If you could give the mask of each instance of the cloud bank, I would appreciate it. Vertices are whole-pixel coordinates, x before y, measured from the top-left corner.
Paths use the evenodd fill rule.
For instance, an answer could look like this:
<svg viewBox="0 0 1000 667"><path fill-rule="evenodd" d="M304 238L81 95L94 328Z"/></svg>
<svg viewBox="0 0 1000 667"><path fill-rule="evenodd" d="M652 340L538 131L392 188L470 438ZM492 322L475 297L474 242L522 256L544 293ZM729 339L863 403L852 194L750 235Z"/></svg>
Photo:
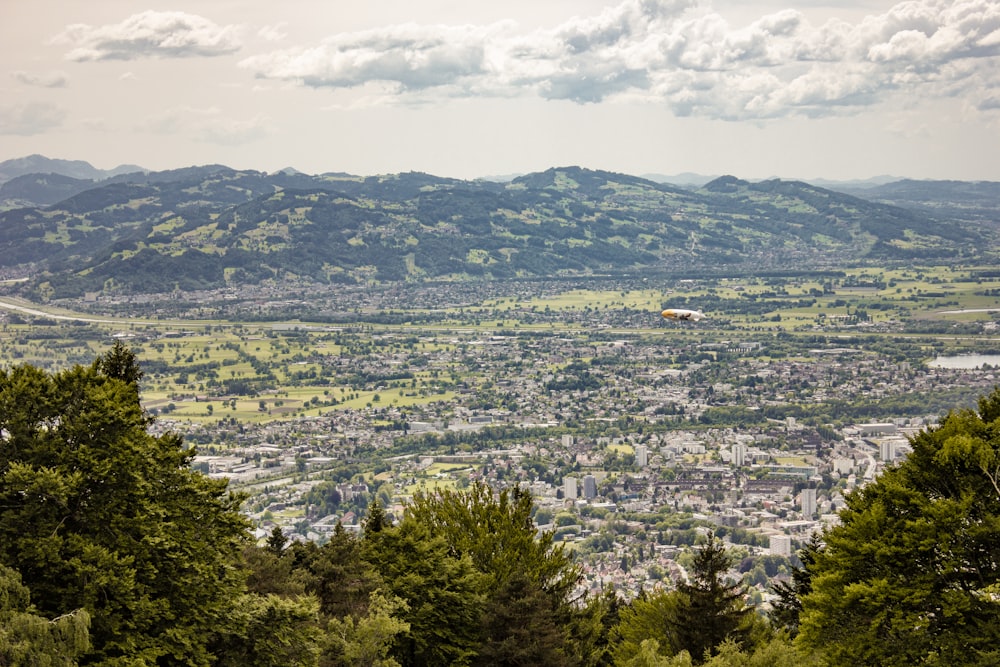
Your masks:
<svg viewBox="0 0 1000 667"><path fill-rule="evenodd" d="M85 24L72 24L53 39L54 43L67 43L75 46L65 55L67 59L77 62L111 60L130 60L153 57L171 58L203 56L217 56L235 52L240 48L236 26L219 26L200 16L179 12L146 11L132 16L120 23L96 27Z"/></svg>
<svg viewBox="0 0 1000 667"><path fill-rule="evenodd" d="M573 19L547 30L518 34L516 25L507 21L486 26L402 25L334 35L313 46L276 50L244 59L239 64L259 77L319 88L354 89L375 83L401 103L456 96L534 96L583 104L610 101L643 101L667 106L676 115L741 120L854 113L898 95L971 99L971 107L985 112L996 110L1000 92L1000 4L993 0L911 0L855 24L834 20L814 26L797 10L784 10L736 28L700 0L626 0L598 15ZM153 40L132 40L130 49L121 48L118 41L93 39L73 52L78 60L148 51ZM236 48L225 29L186 31L185 36L202 35L197 47L215 53Z"/></svg>
<svg viewBox="0 0 1000 667"><path fill-rule="evenodd" d="M276 49L242 59L238 65L259 78L319 89L366 91L362 104L423 104L459 97L533 97L578 103L637 102L666 106L674 115L731 120L762 120L792 116L815 117L853 114L887 102L904 109L921 100L962 97L969 112L1000 116L1000 4L994 0L907 0L856 23L834 20L815 26L797 9L785 9L736 27L711 8L710 0L623 0L597 15L573 18L551 28L524 32L512 21L481 25L425 25L410 23L330 36L316 44ZM230 55L242 49L237 25L220 26L203 17L182 12L146 11L107 26L70 25L54 41L72 45L65 58L76 62ZM266 42L286 39L285 24L260 27L256 35ZM30 85L61 85L65 78L44 79L20 72L14 76Z"/></svg>
<svg viewBox="0 0 1000 667"><path fill-rule="evenodd" d="M41 134L62 124L66 116L65 110L50 104L33 102L0 107L0 135L6 135L29 136Z"/></svg>
<svg viewBox="0 0 1000 667"><path fill-rule="evenodd" d="M59 71L50 71L41 74L19 70L11 73L13 77L21 83L27 85L48 88L62 88L66 86L68 82L68 76L65 72Z"/></svg>

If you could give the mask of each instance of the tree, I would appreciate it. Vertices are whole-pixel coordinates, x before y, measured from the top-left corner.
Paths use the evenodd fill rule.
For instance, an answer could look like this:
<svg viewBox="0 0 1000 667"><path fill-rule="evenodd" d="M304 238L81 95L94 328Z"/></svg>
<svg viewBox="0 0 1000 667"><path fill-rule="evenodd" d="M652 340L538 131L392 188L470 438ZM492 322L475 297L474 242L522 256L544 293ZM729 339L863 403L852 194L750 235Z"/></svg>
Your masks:
<svg viewBox="0 0 1000 667"><path fill-rule="evenodd" d="M815 562L808 566L812 589L803 596L798 643L825 651L830 664L933 665L985 665L1000 662L1000 603L1000 491L997 484L1000 469L1000 388L979 400L978 411L966 409L950 412L937 428L928 429L911 438L912 453L898 466L887 469L876 481L850 494L838 525L823 536L825 546L815 554Z"/></svg>
<svg viewBox="0 0 1000 667"><path fill-rule="evenodd" d="M824 663L814 654L804 654L795 647L787 635L779 634L771 639L756 646L752 649L743 649L731 640L727 640L717 647L716 655L704 663L702 667L818 667Z"/></svg>
<svg viewBox="0 0 1000 667"><path fill-rule="evenodd" d="M398 635L391 655L403 666L469 665L476 654L480 619L483 607L483 575L476 570L469 556L457 556L444 536L432 533L427 527L411 518L404 517L398 526L384 526L381 530L365 533L363 544L365 560L376 567L384 583L386 594L402 600L406 603L399 619L409 624L409 630Z"/></svg>
<svg viewBox="0 0 1000 667"><path fill-rule="evenodd" d="M21 582L20 575L14 570L0 564L0 665L49 665L53 667L69 667L77 664L77 659L90 647L88 629L90 618L85 610L76 610L52 620L37 615L30 603L30 592Z"/></svg>
<svg viewBox="0 0 1000 667"><path fill-rule="evenodd" d="M384 528L389 525L389 521L377 497L369 507L369 510L366 519L363 524L364 533L376 533L380 531Z"/></svg>
<svg viewBox="0 0 1000 667"><path fill-rule="evenodd" d="M121 381L138 389L138 384L144 374L139 366L137 358L134 352L120 341L116 340L110 350L93 361L93 369L103 376Z"/></svg>
<svg viewBox="0 0 1000 667"><path fill-rule="evenodd" d="M725 575L732 563L723 543L713 538L696 551L689 582L678 583L678 589L681 599L679 607L668 622L676 638L675 652L687 651L696 664L702 662L706 656L714 653L715 648L728 639L740 646L746 645L749 640L754 618L754 611L742 602L747 589L743 583L726 584Z"/></svg>
<svg viewBox="0 0 1000 667"><path fill-rule="evenodd" d="M566 652L567 637L553 608L553 601L542 589L534 585L527 575L515 573L505 581L500 589L488 599L482 618L483 638L475 664L487 667L498 666L541 665L556 666L573 664Z"/></svg>
<svg viewBox="0 0 1000 667"><path fill-rule="evenodd" d="M17 570L32 593L41 616L58 617L82 607L91 616L89 663L170 660L203 665L209 661L208 644L216 629L225 625L242 586L241 554L249 526L238 510L242 498L227 491L225 481L212 480L189 468L194 451L183 447L180 437L169 433L155 438L147 432L148 421L139 402L134 368L125 355L113 354L88 367L77 367L51 375L27 365L0 372L0 561Z"/></svg>
<svg viewBox="0 0 1000 667"><path fill-rule="evenodd" d="M563 545L554 543L554 532L549 531L539 536L532 518L532 496L518 488L501 490L494 496L493 490L483 482L478 482L464 491L443 490L433 494L416 494L412 503L407 509L407 516L429 527L432 531L445 537L456 554L468 555L479 571L492 579L494 587L500 587L513 576L527 576L533 582L561 602L565 601L580 577L579 571L564 550Z"/></svg>
<svg viewBox="0 0 1000 667"><path fill-rule="evenodd" d="M322 615L329 617L343 617L349 615L359 619L368 612L367 607L370 596L381 584L381 579L374 565L365 560L362 542L348 533L339 524L329 540L321 547L312 542L296 543L287 550L282 557L292 559L293 578L304 584L305 590L318 598Z"/></svg>
<svg viewBox="0 0 1000 667"><path fill-rule="evenodd" d="M279 557L288 543L288 538L284 535L280 526L274 526L271 532L268 536L266 542L267 549Z"/></svg>
<svg viewBox="0 0 1000 667"><path fill-rule="evenodd" d="M569 647L571 631L585 626L574 621L584 611L571 604L570 596L580 576L577 568L565 553L561 544L555 546L552 531L538 535L532 517L532 497L516 488L495 493L484 483L478 482L464 491L442 490L433 495L417 494L406 512L406 519L420 524L433 534L443 536L455 557L468 558L483 578L486 601L480 641L480 658L491 664L564 664L573 650ZM528 638L524 634L525 627L535 630Z"/></svg>
<svg viewBox="0 0 1000 667"><path fill-rule="evenodd" d="M600 594L587 597L572 618L568 628L571 639L569 648L574 651L576 662L584 667L599 667L612 664L613 660L614 628L619 624L621 611L625 603L616 593L613 585L608 584Z"/></svg>
<svg viewBox="0 0 1000 667"><path fill-rule="evenodd" d="M654 639L647 639L642 642L637 651L632 657L619 663L623 667L692 667L691 657L685 652L672 657L665 657L659 652L660 647L658 641Z"/></svg>
<svg viewBox="0 0 1000 667"><path fill-rule="evenodd" d="M315 667L318 663L322 633L317 623L318 603L313 597L284 598L276 595L247 594L240 597L233 606L227 623L214 634L211 650L214 665L221 667L273 667L277 665L292 667Z"/></svg>
<svg viewBox="0 0 1000 667"><path fill-rule="evenodd" d="M799 619L802 609L802 598L811 591L811 578L810 567L815 563L816 555L822 547L820 539L815 533L808 544L797 553L802 563L802 567L794 567L791 574L791 582L781 581L774 586L774 592L777 598L772 604L772 609L768 619L775 628L786 631L792 639L798 634L799 624Z"/></svg>
<svg viewBox="0 0 1000 667"><path fill-rule="evenodd" d="M351 616L331 619L327 626L327 646L321 662L322 667L398 667L400 663L390 656L390 651L397 636L410 630L409 624L399 619L396 614L406 611L407 604L399 598L387 597L379 591L374 591L371 595L366 616L356 619Z"/></svg>
<svg viewBox="0 0 1000 667"><path fill-rule="evenodd" d="M680 641L676 633L674 619L683 613L684 600L676 590L659 590L651 593L643 592L620 611L620 622L614 629L614 664L652 664L648 658L650 650L663 653L664 659L677 654ZM646 658L638 657L647 654Z"/></svg>

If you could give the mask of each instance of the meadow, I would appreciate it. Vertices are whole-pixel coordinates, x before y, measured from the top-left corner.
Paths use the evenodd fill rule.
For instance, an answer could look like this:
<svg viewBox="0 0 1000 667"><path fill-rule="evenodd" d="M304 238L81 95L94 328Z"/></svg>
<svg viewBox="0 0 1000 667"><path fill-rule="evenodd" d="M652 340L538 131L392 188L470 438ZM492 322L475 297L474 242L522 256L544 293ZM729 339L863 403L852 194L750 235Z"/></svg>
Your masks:
<svg viewBox="0 0 1000 667"><path fill-rule="evenodd" d="M631 336L690 341L693 336L707 344L778 336L808 339L863 334L893 341L909 338L922 342L928 356L950 352L994 351L999 345L994 322L1000 318L1000 280L989 267L933 266L879 270L868 268L846 269L833 275L723 278L663 282L638 278L626 287L582 289L573 285L549 294L527 298L512 296L493 297L448 312L448 322L333 326L305 321L245 322L112 317L1 298L0 357L5 368L26 362L51 371L90 362L117 338L134 348L144 369L143 400L150 412L206 424L226 417L251 424L313 416L345 408L415 407L452 401L457 387L474 388L497 379L480 377L466 364L455 362L448 374L423 369L425 358L462 352L466 357L476 353L469 341L519 332L536 332L578 339L599 336ZM658 312L668 306L702 308L708 317L697 324L663 321ZM411 312L415 315L425 310L415 304Z"/></svg>

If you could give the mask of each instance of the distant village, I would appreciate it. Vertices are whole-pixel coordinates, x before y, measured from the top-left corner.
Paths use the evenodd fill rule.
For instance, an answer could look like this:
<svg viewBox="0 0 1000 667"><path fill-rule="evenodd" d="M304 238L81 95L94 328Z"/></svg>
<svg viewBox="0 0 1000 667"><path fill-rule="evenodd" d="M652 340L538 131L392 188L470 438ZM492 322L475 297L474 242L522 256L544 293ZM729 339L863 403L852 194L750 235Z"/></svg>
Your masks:
<svg viewBox="0 0 1000 667"><path fill-rule="evenodd" d="M912 434L934 426L946 410L970 405L1000 383L1000 357L969 368L928 363L936 347L901 334L929 323L820 313L791 334L755 326L753 316L703 336L697 328L676 336L650 327L650 312L621 304L611 307L570 306L552 310L532 304L566 292L567 282L542 280L512 284L458 283L432 290L404 285L369 291L363 286L329 288L303 281L300 291L252 285L219 291L121 297L91 293L81 306L100 316L129 317L153 311L156 316L253 323L254 337L237 332L227 342L246 361L262 336L294 354L294 363L323 371L303 382L316 391L309 406L286 407L277 387L252 395L269 418L249 422L227 415L244 396L229 395L218 371L202 370L191 384L154 372L148 380L171 386L170 398L149 406L153 433L176 432L197 451L191 465L246 495L245 511L261 541L277 527L290 540L323 542L337 529L360 533L370 504L377 501L397 520L414 494L484 482L497 489L519 487L534 497L536 526L573 552L585 573L584 588L595 592L609 585L628 595L684 577L691 546L713 535L727 542L736 558L732 575L749 580L764 601L774 580L788 577L799 549L836 521L847 495L908 454ZM168 347L194 334L194 327L179 325L177 330L120 331L130 345ZM969 336L996 334L996 321L955 323L949 331ZM372 397L363 408L340 401L346 390ZM184 420L173 409L194 406L210 419ZM604 281L605 291L634 289L632 282ZM277 362L262 357L253 359L261 369ZM288 319L308 312L310 325Z"/></svg>
<svg viewBox="0 0 1000 667"><path fill-rule="evenodd" d="M996 368L948 369L894 362L850 348L816 350L813 359L764 359L760 344L730 344L736 359L724 364L693 360L682 368L665 368L663 349L655 344L625 340L579 342L571 339L524 343L508 336L471 335L451 351L428 353L421 363L448 368L474 357L480 373L493 378L488 386L457 383L456 399L401 407L392 402L393 388L385 387L386 400L361 410L335 408L318 417L300 417L258 425L227 422L199 426L161 416L151 428L178 432L199 449L193 464L213 477L229 478L233 487L250 495L246 509L261 539L278 525L290 539L323 541L337 528L360 532L368 505L376 499L397 519L414 493L467 486L480 479L496 488L519 486L533 494L537 525L577 554L591 591L610 585L630 594L683 574L684 549L710 533L723 538L749 562L775 556L778 578L787 576L797 549L836 520L846 493L874 479L886 467L908 454L910 435L936 424L938 413L816 428L791 417L743 427L691 424L710 409L732 405L756 411L768 405L818 402L842 396L880 397L961 387L987 393L1000 379ZM596 384L564 382L566 364L583 357L593 360L585 373L596 377ZM428 452L399 453L398 443L424 436L454 443ZM505 438L499 446L475 437L497 428L523 430L524 438ZM386 367L408 363L391 356L350 362ZM767 597L767 581L757 581L758 594Z"/></svg>

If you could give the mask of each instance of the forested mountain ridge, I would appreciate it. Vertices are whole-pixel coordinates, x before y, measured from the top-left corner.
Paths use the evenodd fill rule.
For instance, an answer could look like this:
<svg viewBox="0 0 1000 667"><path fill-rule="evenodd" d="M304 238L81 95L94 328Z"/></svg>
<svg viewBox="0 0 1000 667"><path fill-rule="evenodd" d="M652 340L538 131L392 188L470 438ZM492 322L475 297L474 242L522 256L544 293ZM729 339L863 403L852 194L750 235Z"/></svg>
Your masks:
<svg viewBox="0 0 1000 667"><path fill-rule="evenodd" d="M0 270L32 278L25 286L37 296L76 296L95 291L146 292L222 287L266 280L309 280L332 283L481 279L676 270L703 271L727 267L820 268L856 262L968 257L986 261L995 246L992 227L977 221L947 219L798 182L775 180L752 183L726 175L694 191L633 176L573 167L555 168L502 183L448 179L415 172L367 177L344 174L305 175L291 170L270 174L212 165L168 171L124 174L91 184L25 177L8 182L41 199L61 189L72 194L52 204L0 211Z"/></svg>
<svg viewBox="0 0 1000 667"><path fill-rule="evenodd" d="M953 220L976 222L994 226L1000 224L1000 182L928 181L905 179L870 187L837 187L838 190L874 201L903 207L937 217L946 217Z"/></svg>

